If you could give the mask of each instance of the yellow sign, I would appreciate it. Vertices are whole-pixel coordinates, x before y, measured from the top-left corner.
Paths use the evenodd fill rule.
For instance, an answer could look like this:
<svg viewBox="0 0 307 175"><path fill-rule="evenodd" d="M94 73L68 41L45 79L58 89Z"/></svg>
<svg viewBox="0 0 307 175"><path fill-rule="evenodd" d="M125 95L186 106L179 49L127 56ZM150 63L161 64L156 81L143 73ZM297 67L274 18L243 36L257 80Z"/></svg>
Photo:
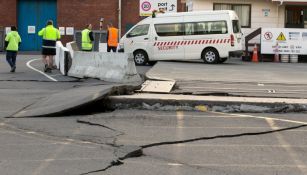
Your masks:
<svg viewBox="0 0 307 175"><path fill-rule="evenodd" d="M279 41L286 41L286 38L284 34L282 33L284 32L281 32L277 39Z"/></svg>

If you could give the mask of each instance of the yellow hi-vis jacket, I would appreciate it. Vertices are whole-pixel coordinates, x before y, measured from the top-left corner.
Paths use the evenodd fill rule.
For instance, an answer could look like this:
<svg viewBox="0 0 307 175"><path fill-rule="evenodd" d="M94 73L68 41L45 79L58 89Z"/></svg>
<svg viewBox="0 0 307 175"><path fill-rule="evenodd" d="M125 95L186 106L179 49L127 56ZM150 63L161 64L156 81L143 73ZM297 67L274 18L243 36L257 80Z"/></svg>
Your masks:
<svg viewBox="0 0 307 175"><path fill-rule="evenodd" d="M91 31L88 29L84 29L82 32L82 50L91 51L93 46L92 42L89 35Z"/></svg>

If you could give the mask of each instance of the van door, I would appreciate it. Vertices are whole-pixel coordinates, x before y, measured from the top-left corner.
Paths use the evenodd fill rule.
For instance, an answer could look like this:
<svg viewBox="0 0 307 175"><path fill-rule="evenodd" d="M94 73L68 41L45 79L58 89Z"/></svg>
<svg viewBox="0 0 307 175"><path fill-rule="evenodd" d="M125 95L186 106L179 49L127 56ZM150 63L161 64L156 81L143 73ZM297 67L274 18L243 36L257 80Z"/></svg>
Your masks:
<svg viewBox="0 0 307 175"><path fill-rule="evenodd" d="M239 20L232 20L232 22L233 32L235 37L233 43L234 41L234 50L236 51L243 50L242 39L242 34L240 25Z"/></svg>
<svg viewBox="0 0 307 175"><path fill-rule="evenodd" d="M197 22L191 22L185 21L185 33L184 40L186 44L184 45L185 53L185 59L200 59L201 53L204 47L202 41L204 41L209 38L206 38L208 37L197 32Z"/></svg>
<svg viewBox="0 0 307 175"><path fill-rule="evenodd" d="M150 25L151 24L141 24L143 25L138 25L133 28L128 34L127 32L126 38L124 41L124 48L126 53L132 53L135 51L140 49L146 51L144 52L148 52L149 41Z"/></svg>
<svg viewBox="0 0 307 175"><path fill-rule="evenodd" d="M225 46L227 45L225 42L227 38L229 38L228 30L227 25L227 21L225 20L217 19L217 17L211 17L209 21L204 21L204 17L200 18L195 17L192 19L190 17L185 19L185 31L186 33L183 39L189 43L185 45L185 59L200 59L201 55L205 48L211 47L217 50L219 56L224 56Z"/></svg>
<svg viewBox="0 0 307 175"><path fill-rule="evenodd" d="M181 17L171 17L169 18L160 18L162 19L155 18L156 21L154 25L153 39L154 37L153 52L154 56L153 56L155 60L165 60L184 59L184 48L182 44L183 40L184 30L183 18ZM163 22L159 21L163 20Z"/></svg>

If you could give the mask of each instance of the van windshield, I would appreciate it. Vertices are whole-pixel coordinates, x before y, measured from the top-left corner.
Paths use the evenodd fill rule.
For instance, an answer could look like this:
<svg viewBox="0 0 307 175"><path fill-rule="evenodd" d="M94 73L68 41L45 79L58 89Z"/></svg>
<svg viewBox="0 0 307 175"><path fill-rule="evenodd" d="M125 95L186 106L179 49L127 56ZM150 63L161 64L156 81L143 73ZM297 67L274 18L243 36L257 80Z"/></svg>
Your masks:
<svg viewBox="0 0 307 175"><path fill-rule="evenodd" d="M149 30L149 24L144 24L146 25L141 25L137 26L133 29L127 34L127 38L135 37L140 36L147 35Z"/></svg>
<svg viewBox="0 0 307 175"><path fill-rule="evenodd" d="M241 29L240 25L239 20L232 20L233 28L233 32L236 33L241 33Z"/></svg>

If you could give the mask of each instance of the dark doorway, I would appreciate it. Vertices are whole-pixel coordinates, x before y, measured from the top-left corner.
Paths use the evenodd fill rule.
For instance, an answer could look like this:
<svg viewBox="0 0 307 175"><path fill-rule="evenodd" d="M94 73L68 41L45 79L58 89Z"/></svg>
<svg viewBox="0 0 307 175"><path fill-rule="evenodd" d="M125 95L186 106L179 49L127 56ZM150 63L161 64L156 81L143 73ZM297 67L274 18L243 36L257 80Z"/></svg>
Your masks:
<svg viewBox="0 0 307 175"><path fill-rule="evenodd" d="M285 16L286 18L285 23L286 21L285 26L287 28L307 28L307 7L301 6L286 6L286 14ZM306 21L306 26L305 24Z"/></svg>

